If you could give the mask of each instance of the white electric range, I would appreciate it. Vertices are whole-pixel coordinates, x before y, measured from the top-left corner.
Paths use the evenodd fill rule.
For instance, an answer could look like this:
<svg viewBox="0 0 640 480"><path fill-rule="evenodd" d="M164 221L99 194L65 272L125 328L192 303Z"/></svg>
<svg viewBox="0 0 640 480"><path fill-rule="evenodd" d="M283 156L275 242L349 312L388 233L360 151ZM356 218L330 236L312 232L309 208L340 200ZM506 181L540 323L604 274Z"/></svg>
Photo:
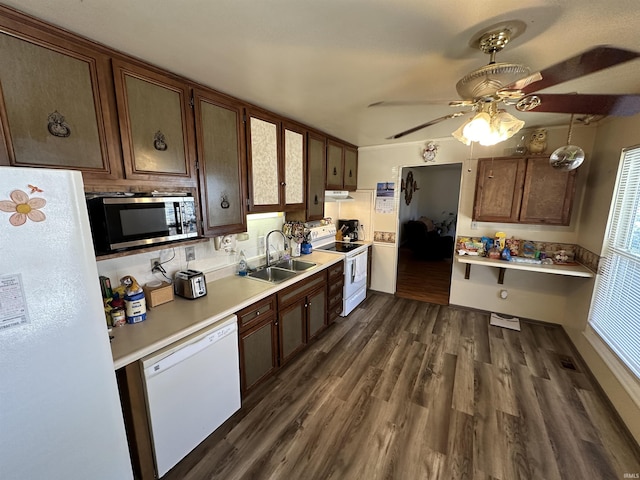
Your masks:
<svg viewBox="0 0 640 480"><path fill-rule="evenodd" d="M359 304L366 298L367 272L367 264L368 244L361 242L341 242L335 240L336 230L336 226L333 224L309 228L311 244L313 249L341 255L344 257L344 269L343 308L341 316L346 316Z"/></svg>

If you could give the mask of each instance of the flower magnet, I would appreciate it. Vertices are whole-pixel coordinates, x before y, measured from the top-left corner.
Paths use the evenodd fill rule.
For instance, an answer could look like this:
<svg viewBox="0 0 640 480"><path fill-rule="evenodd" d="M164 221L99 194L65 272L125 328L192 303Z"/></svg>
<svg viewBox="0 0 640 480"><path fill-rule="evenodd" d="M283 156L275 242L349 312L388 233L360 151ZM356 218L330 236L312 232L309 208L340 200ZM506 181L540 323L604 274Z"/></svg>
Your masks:
<svg viewBox="0 0 640 480"><path fill-rule="evenodd" d="M15 226L19 226L25 224L27 219L36 222L44 221L46 218L45 214L39 210L46 205L46 200L39 197L29 198L28 194L20 190L13 190L10 195L10 200L4 200L0 201L0 211L7 212L12 214L9 218L9 222Z"/></svg>

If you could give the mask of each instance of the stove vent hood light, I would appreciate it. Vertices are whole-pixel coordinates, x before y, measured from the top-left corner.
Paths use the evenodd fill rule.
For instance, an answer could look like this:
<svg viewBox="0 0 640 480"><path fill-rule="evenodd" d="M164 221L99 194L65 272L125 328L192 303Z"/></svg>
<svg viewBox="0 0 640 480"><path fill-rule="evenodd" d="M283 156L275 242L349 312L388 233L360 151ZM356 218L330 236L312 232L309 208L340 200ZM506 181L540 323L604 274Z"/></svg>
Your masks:
<svg viewBox="0 0 640 480"><path fill-rule="evenodd" d="M353 197L349 196L349 191L340 191L332 190L330 191L325 191L325 202L335 202L354 201Z"/></svg>

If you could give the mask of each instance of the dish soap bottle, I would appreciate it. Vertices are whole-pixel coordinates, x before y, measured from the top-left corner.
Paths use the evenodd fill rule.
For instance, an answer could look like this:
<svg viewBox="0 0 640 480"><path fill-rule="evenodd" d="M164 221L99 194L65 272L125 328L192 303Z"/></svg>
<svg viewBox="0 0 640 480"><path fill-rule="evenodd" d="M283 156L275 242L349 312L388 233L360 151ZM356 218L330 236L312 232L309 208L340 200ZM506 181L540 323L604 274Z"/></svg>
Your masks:
<svg viewBox="0 0 640 480"><path fill-rule="evenodd" d="M247 262L246 257L243 250L240 251L240 252L238 264L237 268L238 270L238 275L242 276L246 276L248 272L247 271Z"/></svg>

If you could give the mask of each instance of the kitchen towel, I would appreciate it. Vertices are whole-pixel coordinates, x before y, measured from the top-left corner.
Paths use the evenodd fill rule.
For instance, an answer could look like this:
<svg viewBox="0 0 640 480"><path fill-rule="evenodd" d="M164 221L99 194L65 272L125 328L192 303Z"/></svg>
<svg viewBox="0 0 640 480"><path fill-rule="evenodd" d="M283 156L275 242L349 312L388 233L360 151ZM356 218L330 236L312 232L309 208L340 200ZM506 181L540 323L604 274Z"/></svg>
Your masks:
<svg viewBox="0 0 640 480"><path fill-rule="evenodd" d="M366 278L367 274L367 254L360 254L355 257L355 271L354 282L358 282Z"/></svg>

